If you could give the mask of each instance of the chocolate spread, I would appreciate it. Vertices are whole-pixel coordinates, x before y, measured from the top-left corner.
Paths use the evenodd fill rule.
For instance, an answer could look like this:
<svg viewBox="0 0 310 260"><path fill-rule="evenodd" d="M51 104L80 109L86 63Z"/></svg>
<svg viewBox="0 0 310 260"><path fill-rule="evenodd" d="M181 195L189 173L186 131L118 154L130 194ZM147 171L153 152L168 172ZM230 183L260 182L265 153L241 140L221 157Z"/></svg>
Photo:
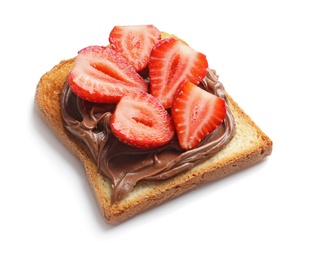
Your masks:
<svg viewBox="0 0 310 260"><path fill-rule="evenodd" d="M113 189L112 203L119 201L125 197L133 188L139 180L161 180L172 177L190 169L194 166L207 159L220 150L231 140L235 133L235 122L232 114L227 104L226 106L227 112L226 117L222 124L214 131L203 139L197 148L186 151L179 146L176 134L172 141L164 146L152 149L140 149L129 146L119 141L112 133L110 128L109 121L115 105L111 104L102 104L92 103L81 99L72 92L67 82L65 82L61 98L62 117L67 130L86 145L97 165L98 171L111 180ZM208 69L207 75L200 84L202 88L222 98L227 102L227 97L222 83L218 81L218 78L212 70Z"/></svg>

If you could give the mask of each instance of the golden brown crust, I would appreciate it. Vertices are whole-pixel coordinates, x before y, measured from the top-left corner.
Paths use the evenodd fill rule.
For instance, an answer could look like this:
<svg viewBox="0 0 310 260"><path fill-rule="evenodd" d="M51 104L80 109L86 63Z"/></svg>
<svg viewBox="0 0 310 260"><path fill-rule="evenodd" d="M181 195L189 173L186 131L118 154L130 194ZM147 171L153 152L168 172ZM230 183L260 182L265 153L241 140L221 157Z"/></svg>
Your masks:
<svg viewBox="0 0 310 260"><path fill-rule="evenodd" d="M60 99L61 90L69 72L74 64L74 58L62 61L50 71L43 75L38 84L35 97L35 104L37 110L59 140L66 146L68 150L80 160L84 166L89 182L93 190L102 213L107 223L114 224L120 223L146 210L178 196L204 183L215 181L231 174L239 170L250 166L262 160L272 153L272 142L244 112L232 98L228 96L229 104L236 121L236 135L228 145L210 159L189 171L167 180L163 181L141 181L121 202L111 205L111 199L112 189L109 181L98 172L95 164L82 144L68 133L64 127L61 116Z"/></svg>

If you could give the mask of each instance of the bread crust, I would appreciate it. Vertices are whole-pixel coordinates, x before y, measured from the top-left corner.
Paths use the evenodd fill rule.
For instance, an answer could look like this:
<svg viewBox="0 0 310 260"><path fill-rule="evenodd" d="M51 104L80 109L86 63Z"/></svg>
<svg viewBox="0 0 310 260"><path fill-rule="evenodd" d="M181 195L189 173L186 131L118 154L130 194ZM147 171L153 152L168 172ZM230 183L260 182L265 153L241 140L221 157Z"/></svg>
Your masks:
<svg viewBox="0 0 310 260"><path fill-rule="evenodd" d="M111 201L112 189L110 181L97 171L96 165L85 146L78 140L71 135L64 126L61 115L60 98L64 82L73 66L75 58L67 59L62 61L42 76L37 86L35 96L35 105L36 109L55 135L66 147L70 152L80 160L85 169L88 180L93 191L103 216L107 223L115 225L120 223L146 210L154 207L180 195L204 183L212 182L227 176L237 171L255 164L271 154L272 150L272 141L251 119L228 94L229 106L235 118L236 124L236 134L231 141L219 152L206 161L192 168L191 170L164 181L140 181L130 193L121 201L112 205Z"/></svg>

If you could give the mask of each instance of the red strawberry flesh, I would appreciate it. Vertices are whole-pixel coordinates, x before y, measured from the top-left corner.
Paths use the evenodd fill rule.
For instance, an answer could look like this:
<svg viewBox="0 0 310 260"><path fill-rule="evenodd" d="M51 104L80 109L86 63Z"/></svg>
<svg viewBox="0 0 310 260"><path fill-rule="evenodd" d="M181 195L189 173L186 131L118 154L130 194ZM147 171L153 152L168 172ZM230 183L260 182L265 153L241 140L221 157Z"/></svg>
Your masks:
<svg viewBox="0 0 310 260"><path fill-rule="evenodd" d="M115 26L110 33L109 41L113 49L119 52L132 64L136 71L140 71L147 67L149 62L149 57L151 50L156 43L161 39L161 33L155 26L151 25L138 25L134 26Z"/></svg>
<svg viewBox="0 0 310 260"><path fill-rule="evenodd" d="M224 100L204 90L188 81L187 81L178 88L172 106L172 116L176 129L180 146L184 149L187 150L195 148L205 136L214 131L223 121L226 115L226 105Z"/></svg>
<svg viewBox="0 0 310 260"><path fill-rule="evenodd" d="M152 50L150 55L149 72L151 87L151 94L158 98L165 108L170 108L171 106L174 94L179 85L188 80L194 84L198 84L205 77L208 66L208 63L205 55L193 49L181 41L175 38L168 38L158 42Z"/></svg>
<svg viewBox="0 0 310 260"><path fill-rule="evenodd" d="M169 142L174 137L174 125L171 117L165 109L157 99L151 95L144 92L136 93L123 97L117 105L110 122L113 134L121 141L129 145L140 148L145 149L161 146Z"/></svg>
<svg viewBox="0 0 310 260"><path fill-rule="evenodd" d="M119 53L108 47L98 46L90 46L81 50L76 57L75 64L68 78L69 85L74 93L84 99L92 102L105 103L114 103L119 101L121 97L134 91L147 91L148 86L144 80L134 69Z"/></svg>

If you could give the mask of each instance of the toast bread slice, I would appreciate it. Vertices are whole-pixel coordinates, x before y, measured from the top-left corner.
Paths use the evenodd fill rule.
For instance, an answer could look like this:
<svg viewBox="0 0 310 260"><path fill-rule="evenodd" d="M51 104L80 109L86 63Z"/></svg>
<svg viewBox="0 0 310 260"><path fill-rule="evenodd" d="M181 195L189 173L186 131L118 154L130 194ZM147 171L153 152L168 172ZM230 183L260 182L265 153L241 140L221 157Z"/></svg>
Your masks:
<svg viewBox="0 0 310 260"><path fill-rule="evenodd" d="M239 106L228 94L228 102L236 123L236 133L232 140L220 151L204 162L194 167L189 171L183 173L169 179L161 181L140 181L128 195L122 200L115 204L111 204L112 188L110 180L106 178L98 171L95 163L84 144L71 135L64 126L61 114L60 97L64 83L68 75L74 64L74 58L70 59L64 60L42 76L37 86L35 96L35 105L36 109L55 135L66 147L70 152L80 160L85 169L88 180L91 186L103 216L106 222L113 225L118 224L146 210L154 207L162 203L178 196L204 183L215 181L247 167L255 164L271 154L272 150L272 141L251 119Z"/></svg>

